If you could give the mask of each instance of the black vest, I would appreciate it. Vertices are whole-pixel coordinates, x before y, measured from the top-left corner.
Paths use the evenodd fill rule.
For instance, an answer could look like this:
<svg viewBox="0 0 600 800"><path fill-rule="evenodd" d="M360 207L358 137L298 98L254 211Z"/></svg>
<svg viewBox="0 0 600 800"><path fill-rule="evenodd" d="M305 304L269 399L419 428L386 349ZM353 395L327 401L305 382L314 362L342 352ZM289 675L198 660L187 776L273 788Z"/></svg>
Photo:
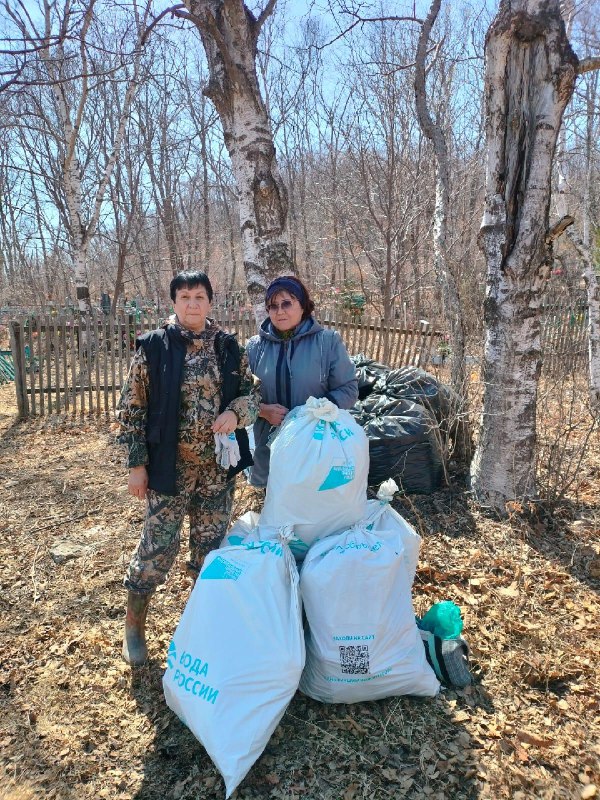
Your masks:
<svg viewBox="0 0 600 800"><path fill-rule="evenodd" d="M149 393L147 414L146 437L149 460L147 467L149 488L162 494L176 495L176 467L181 390L184 360L187 348L186 341L177 328L169 326L149 333L137 339L136 345L144 349L149 371ZM219 330L215 337L215 347L222 383L221 413L238 396L240 381L240 349L235 337ZM226 478L231 479L237 473L253 464L246 428L242 428L235 431L240 451L240 460L235 468L230 467Z"/></svg>

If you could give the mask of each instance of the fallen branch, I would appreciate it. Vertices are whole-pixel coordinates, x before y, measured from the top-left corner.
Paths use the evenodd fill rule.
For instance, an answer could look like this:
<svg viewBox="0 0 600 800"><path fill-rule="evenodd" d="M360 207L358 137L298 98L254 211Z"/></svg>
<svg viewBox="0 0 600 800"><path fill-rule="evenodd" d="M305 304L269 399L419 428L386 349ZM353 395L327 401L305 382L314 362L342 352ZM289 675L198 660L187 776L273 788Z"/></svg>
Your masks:
<svg viewBox="0 0 600 800"><path fill-rule="evenodd" d="M45 530L55 528L63 524L64 524L80 520L94 513L99 513L101 509L95 509L86 512L82 514L69 518L65 520L61 520L55 523L43 526L26 531L27 535L33 534Z"/></svg>

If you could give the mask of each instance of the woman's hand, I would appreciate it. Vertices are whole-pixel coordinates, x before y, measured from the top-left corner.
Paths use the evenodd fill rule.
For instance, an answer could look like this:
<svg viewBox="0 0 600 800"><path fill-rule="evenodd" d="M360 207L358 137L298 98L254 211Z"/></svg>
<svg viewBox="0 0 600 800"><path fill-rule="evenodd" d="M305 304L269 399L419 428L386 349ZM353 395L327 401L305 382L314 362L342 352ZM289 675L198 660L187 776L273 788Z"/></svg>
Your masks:
<svg viewBox="0 0 600 800"><path fill-rule="evenodd" d="M229 434L236 430L238 423L238 417L232 410L228 409L221 413L216 419L212 426L213 433L220 433Z"/></svg>
<svg viewBox="0 0 600 800"><path fill-rule="evenodd" d="M259 416L265 419L273 426L279 426L282 422L288 412L289 409L279 404L261 404L260 407Z"/></svg>
<svg viewBox="0 0 600 800"><path fill-rule="evenodd" d="M144 465L131 468L129 473L128 488L129 493L133 496L143 500L146 496L148 484L148 476L146 467Z"/></svg>

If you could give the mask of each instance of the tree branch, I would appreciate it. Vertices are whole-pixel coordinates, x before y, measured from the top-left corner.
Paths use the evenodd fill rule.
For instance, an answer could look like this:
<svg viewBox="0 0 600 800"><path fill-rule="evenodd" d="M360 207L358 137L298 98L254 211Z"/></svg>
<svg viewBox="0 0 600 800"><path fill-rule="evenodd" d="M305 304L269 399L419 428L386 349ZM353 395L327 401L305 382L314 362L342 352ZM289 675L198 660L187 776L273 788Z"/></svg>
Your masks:
<svg viewBox="0 0 600 800"><path fill-rule="evenodd" d="M429 39L431 31L440 10L441 0L435 0L432 4L428 15L422 26L418 42L415 60L415 75L414 79L415 97L417 113L422 130L429 140L435 143L435 135L434 124L428 109L426 91L426 57Z"/></svg>
<svg viewBox="0 0 600 800"><path fill-rule="evenodd" d="M560 219L557 223L550 228L546 235L546 242L549 244L561 236L565 232L568 227L574 223L574 217L567 215Z"/></svg>
<svg viewBox="0 0 600 800"><path fill-rule="evenodd" d="M179 4L165 9L157 16L153 18L151 23L146 28L140 42L141 47L145 44L151 32L163 18L169 14L179 17L190 19L191 15L185 11L184 12L185 6L184 2Z"/></svg>
<svg viewBox="0 0 600 800"><path fill-rule="evenodd" d="M269 0L263 11L261 11L255 24L255 36L257 37L262 27L266 20L273 12L276 5L277 0Z"/></svg>
<svg viewBox="0 0 600 800"><path fill-rule="evenodd" d="M329 41L322 45L315 46L315 49L319 51L331 45L352 31L357 25L372 22L394 21L397 22L413 22L419 24L423 24L423 20L419 18L411 16L396 16L374 17L362 17L358 15L353 15L357 18L350 25Z"/></svg>
<svg viewBox="0 0 600 800"><path fill-rule="evenodd" d="M579 76L588 72L593 71L600 69L600 57L596 56L597 57L590 57L580 60L578 65L576 69L576 72Z"/></svg>

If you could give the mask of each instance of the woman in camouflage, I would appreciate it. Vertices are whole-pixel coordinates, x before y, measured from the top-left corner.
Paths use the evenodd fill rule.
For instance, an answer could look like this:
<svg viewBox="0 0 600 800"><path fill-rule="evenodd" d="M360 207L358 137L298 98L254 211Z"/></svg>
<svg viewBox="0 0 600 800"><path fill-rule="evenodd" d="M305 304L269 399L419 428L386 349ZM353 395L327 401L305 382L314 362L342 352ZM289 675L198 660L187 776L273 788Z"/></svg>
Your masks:
<svg viewBox="0 0 600 800"><path fill-rule="evenodd" d="M170 293L175 313L163 327L140 338L120 400L117 415L121 428L118 440L128 446L129 493L148 502L140 541L131 559L124 583L129 592L122 657L130 664L143 664L146 659L145 622L150 599L157 586L164 582L179 550L181 529L186 513L190 521L188 569L194 578L199 573L205 554L219 545L229 523L233 492L232 476L252 463L245 427L255 422L260 404L259 388L234 337L222 331L208 318L214 290L204 272L182 272L171 281ZM215 434L234 433L241 458L236 465L226 468L215 461Z"/></svg>

